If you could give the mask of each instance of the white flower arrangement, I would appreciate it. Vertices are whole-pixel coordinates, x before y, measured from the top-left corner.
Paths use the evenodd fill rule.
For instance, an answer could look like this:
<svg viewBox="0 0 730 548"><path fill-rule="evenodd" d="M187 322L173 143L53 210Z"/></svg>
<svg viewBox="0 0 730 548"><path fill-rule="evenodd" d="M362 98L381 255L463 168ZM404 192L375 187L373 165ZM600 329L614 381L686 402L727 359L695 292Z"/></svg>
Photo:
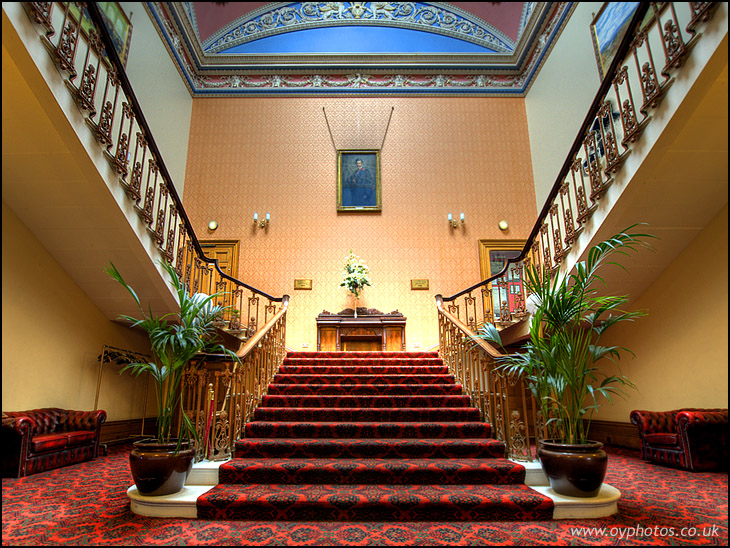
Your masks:
<svg viewBox="0 0 730 548"><path fill-rule="evenodd" d="M369 277L369 270L359 257L353 254L351 249L344 267L344 273L345 277L340 286L345 287L358 299L363 287L371 285Z"/></svg>

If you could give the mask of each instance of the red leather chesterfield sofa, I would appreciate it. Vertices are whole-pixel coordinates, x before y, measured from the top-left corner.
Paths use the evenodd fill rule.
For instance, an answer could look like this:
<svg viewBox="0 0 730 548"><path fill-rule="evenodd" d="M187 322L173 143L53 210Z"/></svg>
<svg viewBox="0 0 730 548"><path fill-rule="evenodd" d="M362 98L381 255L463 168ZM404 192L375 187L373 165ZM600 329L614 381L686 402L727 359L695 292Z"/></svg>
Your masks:
<svg viewBox="0 0 730 548"><path fill-rule="evenodd" d="M106 412L102 410L86 412L52 408L46 408L19 412L2 412L2 477L21 477L93 459L98 455L101 425L106 421Z"/></svg>
<svg viewBox="0 0 730 548"><path fill-rule="evenodd" d="M728 456L727 447L728 409L698 409L688 408L664 412L655 412L636 410L631 412L631 422L637 425L642 446L642 459L670 466L695 471L718 469L726 469Z"/></svg>

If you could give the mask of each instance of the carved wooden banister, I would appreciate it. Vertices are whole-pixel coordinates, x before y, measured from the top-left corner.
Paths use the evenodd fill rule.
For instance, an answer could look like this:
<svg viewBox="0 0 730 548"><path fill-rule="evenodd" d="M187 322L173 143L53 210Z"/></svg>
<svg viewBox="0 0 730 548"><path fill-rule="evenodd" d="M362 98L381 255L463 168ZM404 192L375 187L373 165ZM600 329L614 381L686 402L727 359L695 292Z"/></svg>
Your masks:
<svg viewBox="0 0 730 548"><path fill-rule="evenodd" d="M183 407L188 417L195 425L199 440L196 444L196 459L219 460L229 458L233 453L235 441L243 435L245 426L251 419L256 408L286 356L285 340L288 299L285 295L280 309L247 341L236 352L240 360L240 364L220 355L201 355L185 369L183 384Z"/></svg>
<svg viewBox="0 0 730 548"><path fill-rule="evenodd" d="M484 411L485 420L494 421L497 437L503 436L510 452L525 441L520 429L530 432L538 418L530 405L508 411L519 425L507 429L504 416L489 416L482 402L500 401L506 392L492 381L495 356L472 337L484 323L493 323L505 327L520 321L527 321L529 301L522 279L524 268L532 264L540 270L558 271L587 223L598 207L631 151L652 119L650 112L660 104L674 79L671 75L681 68L700 36L699 30L711 20L720 3L708 2L641 2L634 14L603 80L522 250L516 257L506 260L501 271L448 297L436 296L441 354L461 382L466 382L465 390ZM481 362L482 371L470 370L471 364ZM473 384L473 378L485 380L477 388ZM476 395L484 386L488 393Z"/></svg>
<svg viewBox="0 0 730 548"><path fill-rule="evenodd" d="M470 397L472 405L480 409L482 420L491 424L493 436L505 443L507 456L515 460L530 461L534 460L531 447L536 441L534 430L536 407L531 396L518 377L506 374L497 367L497 359L505 354L485 341L475 338L475 333L455 316L444 309L442 297L437 294L436 299L437 303L440 347L439 352L445 363L465 392Z"/></svg>
<svg viewBox="0 0 730 548"><path fill-rule="evenodd" d="M673 81L671 74L681 67L700 36L698 29L710 20L718 6L713 2L664 3L642 2L638 7L583 121L524 246L519 255L506 261L501 271L454 294L443 298L444 305L473 330L485 322L507 325L526 318L527 295L521 282L515 282L526 264L558 270L601 201L631 150L651 120L650 111L659 105ZM501 296L493 303L492 293L500 283L503 288L517 284L518 299L503 299L510 307L505 313L495 314L504 304ZM663 61L656 58L654 51L661 51ZM511 276L509 285L506 276Z"/></svg>
<svg viewBox="0 0 730 548"><path fill-rule="evenodd" d="M97 3L70 2L24 2L23 6L33 22L43 28L41 39L65 81L66 85L119 181L165 261L172 264L190 292L223 293L217 304L229 306L222 320L230 322L230 328L244 339L254 335L276 312L285 298L273 296L223 272L215 259L206 256L192 226L134 91L104 23ZM82 16L89 24L80 25Z"/></svg>

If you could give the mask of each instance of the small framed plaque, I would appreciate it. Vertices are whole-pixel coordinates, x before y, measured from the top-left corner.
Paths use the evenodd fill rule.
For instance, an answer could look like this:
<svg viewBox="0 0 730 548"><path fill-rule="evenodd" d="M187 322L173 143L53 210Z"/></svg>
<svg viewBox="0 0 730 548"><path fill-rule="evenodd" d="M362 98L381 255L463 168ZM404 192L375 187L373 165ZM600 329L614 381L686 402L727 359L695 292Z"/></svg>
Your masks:
<svg viewBox="0 0 730 548"><path fill-rule="evenodd" d="M295 279L294 282L294 289L297 290L311 290L312 288L312 279Z"/></svg>
<svg viewBox="0 0 730 548"><path fill-rule="evenodd" d="M428 290L429 288L429 280L427 279L412 279L411 282L411 289L414 290Z"/></svg>

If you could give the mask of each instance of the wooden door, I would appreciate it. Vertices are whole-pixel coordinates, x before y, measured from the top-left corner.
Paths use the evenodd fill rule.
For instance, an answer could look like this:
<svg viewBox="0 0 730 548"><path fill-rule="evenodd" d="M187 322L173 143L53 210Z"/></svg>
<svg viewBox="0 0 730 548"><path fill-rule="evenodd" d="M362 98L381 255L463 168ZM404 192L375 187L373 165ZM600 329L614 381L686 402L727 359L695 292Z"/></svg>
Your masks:
<svg viewBox="0 0 730 548"><path fill-rule="evenodd" d="M212 259L217 259L219 267L225 274L237 279L238 273L239 240L208 240L200 242L201 247L206 256ZM207 284L203 285L207 293L223 293L222 297L216 300L216 304L222 306L229 306L240 310L242 305L240 297L234 294L235 287L232 282L223 278L217 271L213 269ZM225 315L225 320L233 320L230 309Z"/></svg>
<svg viewBox="0 0 730 548"><path fill-rule="evenodd" d="M206 240L200 242L202 249L207 257L218 260L218 264L222 271L232 277L237 278L238 272L239 240Z"/></svg>

